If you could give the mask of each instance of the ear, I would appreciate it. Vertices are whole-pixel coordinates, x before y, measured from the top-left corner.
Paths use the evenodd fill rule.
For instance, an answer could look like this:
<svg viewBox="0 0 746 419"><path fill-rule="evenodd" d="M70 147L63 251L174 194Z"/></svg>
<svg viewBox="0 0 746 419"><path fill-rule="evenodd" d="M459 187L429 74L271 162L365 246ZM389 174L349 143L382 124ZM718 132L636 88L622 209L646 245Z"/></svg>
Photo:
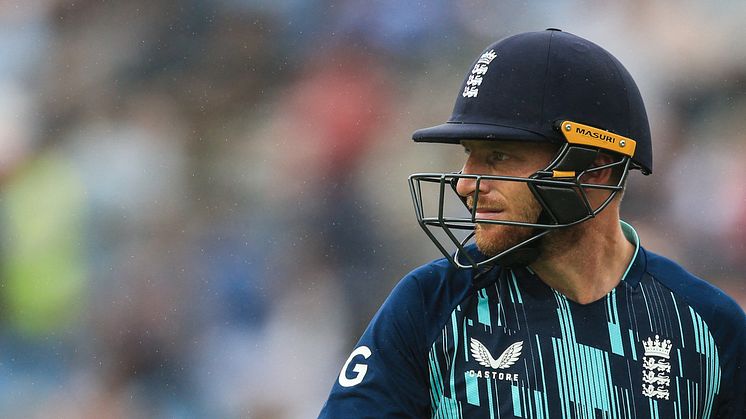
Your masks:
<svg viewBox="0 0 746 419"><path fill-rule="evenodd" d="M612 177L612 168L606 168L606 169L590 172L583 175L583 182L598 184L609 184ZM590 168L607 165L615 162L616 160L608 154L602 152L598 152Z"/></svg>

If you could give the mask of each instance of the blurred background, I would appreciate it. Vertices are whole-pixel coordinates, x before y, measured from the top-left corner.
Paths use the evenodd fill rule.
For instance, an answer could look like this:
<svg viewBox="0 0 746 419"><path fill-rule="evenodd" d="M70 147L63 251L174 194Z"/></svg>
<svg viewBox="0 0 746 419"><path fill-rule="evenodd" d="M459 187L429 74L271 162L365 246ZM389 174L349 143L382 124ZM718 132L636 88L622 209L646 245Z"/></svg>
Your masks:
<svg viewBox="0 0 746 419"><path fill-rule="evenodd" d="M672 257L746 304L746 79L746 1L502 1L222 0L204 1L4 0L0 2L0 416L24 418L307 418L316 416L340 368L366 324L395 283L412 268L440 255L416 224L406 179L413 172L459 170L463 157L460 147L412 144L411 131L446 121L467 68L487 44L512 33L558 27L598 42L624 62L641 87L652 125L656 162L653 176L633 175L623 206L623 217L637 227L645 247Z"/></svg>

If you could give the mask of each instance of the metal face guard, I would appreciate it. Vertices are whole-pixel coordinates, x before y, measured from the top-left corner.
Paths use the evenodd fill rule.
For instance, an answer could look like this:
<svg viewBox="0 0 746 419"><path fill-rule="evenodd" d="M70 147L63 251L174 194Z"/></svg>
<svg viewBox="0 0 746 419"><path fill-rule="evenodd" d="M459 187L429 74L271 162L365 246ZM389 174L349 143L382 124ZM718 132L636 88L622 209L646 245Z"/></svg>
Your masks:
<svg viewBox="0 0 746 419"><path fill-rule="evenodd" d="M564 145L557 157L546 169L538 171L528 178L505 176L475 175L456 173L418 173L409 176L409 186L418 223L438 249L452 263L461 269L478 268L506 260L517 251L534 243L554 229L568 227L588 220L604 209L623 188L630 163L629 157L624 157L620 160L612 163L579 171L562 170L567 164L568 156L582 155L576 150L577 146ZM482 181L502 181L526 183L543 209L540 218L535 222L485 219L476 217L479 195L479 186ZM531 237L492 257L479 261L467 252L465 247L474 237L476 224L488 224L517 226L534 229L535 233ZM472 179L476 182L473 207L469 209L469 217L446 216L444 212L446 193L456 194L455 187L459 179ZM620 165L624 166L623 174L616 185L581 183L580 179L586 174ZM425 214L422 189L423 182L437 185L438 194L437 215ZM610 191L609 196L596 208L592 208L585 191L587 189L597 189ZM450 244L457 248L453 256L434 234L431 228L439 228L444 232ZM466 238L461 240L456 237L453 230L465 230L470 232ZM466 205L465 197L457 197Z"/></svg>

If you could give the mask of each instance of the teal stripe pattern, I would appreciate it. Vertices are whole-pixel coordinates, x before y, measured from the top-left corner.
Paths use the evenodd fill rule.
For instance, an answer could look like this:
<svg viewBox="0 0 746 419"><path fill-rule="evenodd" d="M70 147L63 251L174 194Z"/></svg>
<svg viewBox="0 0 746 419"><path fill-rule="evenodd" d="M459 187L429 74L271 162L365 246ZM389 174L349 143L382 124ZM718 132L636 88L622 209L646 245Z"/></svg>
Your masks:
<svg viewBox="0 0 746 419"><path fill-rule="evenodd" d="M721 374L718 351L712 336L707 325L697 313L690 307L690 312L693 324L695 339L695 348L705 359L705 384L707 389L704 396L702 417L707 418L711 417L713 401L719 391Z"/></svg>
<svg viewBox="0 0 746 419"><path fill-rule="evenodd" d="M569 303L565 296L555 291L555 298L557 302L557 314L560 322L561 338L552 338L552 345L555 362L556 373L560 386L560 400L563 417L568 418L576 416L585 417L595 417L595 409L603 411L607 417L612 418L620 417L617 411L616 389L613 385L611 380L608 354L601 350L577 342Z"/></svg>
<svg viewBox="0 0 746 419"><path fill-rule="evenodd" d="M533 391L534 399L534 403L536 407L536 418L543 419L549 415L545 416L547 406L545 405L544 400L543 393L538 391Z"/></svg>
<svg viewBox="0 0 746 419"><path fill-rule="evenodd" d="M429 370L430 386L431 410L433 413L433 418L442 419L459 419L463 418L460 402L454 398L445 396L444 389L444 381L439 361L438 361L436 344L434 344L429 353ZM453 387L454 382L451 377L450 383ZM455 390L452 388L452 396ZM451 375L454 370L451 368Z"/></svg>
<svg viewBox="0 0 746 419"><path fill-rule="evenodd" d="M510 273L512 281L514 291L515 291L517 298L519 304L523 304L523 300L518 285L516 278L515 273L511 271Z"/></svg>
<svg viewBox="0 0 746 419"><path fill-rule="evenodd" d="M657 401L652 399L647 399L649 400L650 418L653 419L659 419L658 405Z"/></svg>
<svg viewBox="0 0 746 419"><path fill-rule="evenodd" d="M499 419L503 418L550 419L589 418L620 419L644 418L709 419L713 415L722 380L720 354L708 324L687 302L648 276L632 287L623 283L599 301L585 305L576 304L560 293L547 287L538 289L536 278L524 273L505 270L497 283L475 291L453 308L438 336L429 344L428 365L431 417L441 419L482 418ZM509 347L520 347L520 353L507 363L504 356ZM652 347L654 341L671 351L665 353L660 346Z"/></svg>
<svg viewBox="0 0 746 419"><path fill-rule="evenodd" d="M676 400L679 402L674 402L675 404L675 414L677 419L681 419L683 418L681 408L681 394L679 382L680 381L678 376L675 377L676 387L676 396L677 394Z"/></svg>
<svg viewBox="0 0 746 419"><path fill-rule="evenodd" d="M539 368L541 375L541 380L543 388L543 391L540 393L542 397L541 404L543 413L542 416L548 418L549 416L548 410L546 381L544 364L543 357L541 350L541 344L538 335L534 335L537 343L537 350L539 361Z"/></svg>
<svg viewBox="0 0 746 419"><path fill-rule="evenodd" d="M613 353L624 357L624 353L622 343L621 331L619 325L614 323L608 323L609 334L611 343L611 348Z"/></svg>
<svg viewBox="0 0 746 419"><path fill-rule="evenodd" d="M671 301L673 302L674 307L678 322L679 327L680 339L682 343L682 348L685 348L685 342L683 330L682 323L678 306L676 302L676 299L673 293L674 292L670 292L671 297Z"/></svg>
<svg viewBox="0 0 746 419"><path fill-rule="evenodd" d="M468 348L468 341L467 324L470 323L474 323L469 319L466 320L468 321L462 322L463 348ZM464 360L468 362L469 360L469 351L463 351L464 353Z"/></svg>
<svg viewBox="0 0 746 419"><path fill-rule="evenodd" d="M460 419L464 417L461 412L460 403L452 398L448 397L443 397L440 407L433 417L436 419Z"/></svg>
<svg viewBox="0 0 746 419"><path fill-rule="evenodd" d="M619 323L619 316L617 307L616 290L613 290L607 295L606 300L608 320L608 327L612 352L617 355L624 356L624 351L622 343L622 338L621 329Z"/></svg>
<svg viewBox="0 0 746 419"><path fill-rule="evenodd" d="M518 387L512 384L511 389L512 393L513 409L513 416L520 418L524 417L522 414L522 407L521 398L519 393L520 391Z"/></svg>
<svg viewBox="0 0 746 419"><path fill-rule="evenodd" d="M495 404L493 400L491 382L489 378L485 378L488 398L489 409L490 419L494 419L495 417L495 412L496 408Z"/></svg>
<svg viewBox="0 0 746 419"><path fill-rule="evenodd" d="M451 316L452 322L452 326L451 330L453 335L452 340L454 343L453 357L451 363L452 366L456 364L456 360L459 338L458 333L459 329L457 324L458 320L457 312L461 311L460 306L457 306L457 309L453 311ZM450 378L449 382L450 386L450 394L452 398L456 393L455 384L455 368L450 367ZM456 403L456 400L450 399L455 403Z"/></svg>
<svg viewBox="0 0 746 419"><path fill-rule="evenodd" d="M485 290L479 290L477 298L478 298L477 307L477 321L481 324L487 329L491 330L490 303Z"/></svg>
<svg viewBox="0 0 746 419"><path fill-rule="evenodd" d="M429 353L429 372L430 388L431 410L432 412L438 411L444 394L443 389L443 381L441 371L436 353L435 343Z"/></svg>
<svg viewBox="0 0 746 419"><path fill-rule="evenodd" d="M475 376L465 372L466 398L468 403L475 406L480 406L480 399L479 395L478 382Z"/></svg>
<svg viewBox="0 0 746 419"><path fill-rule="evenodd" d="M635 341L633 331L630 329L628 329L629 335L629 339L631 351L632 356L634 361L638 360L637 354Z"/></svg>

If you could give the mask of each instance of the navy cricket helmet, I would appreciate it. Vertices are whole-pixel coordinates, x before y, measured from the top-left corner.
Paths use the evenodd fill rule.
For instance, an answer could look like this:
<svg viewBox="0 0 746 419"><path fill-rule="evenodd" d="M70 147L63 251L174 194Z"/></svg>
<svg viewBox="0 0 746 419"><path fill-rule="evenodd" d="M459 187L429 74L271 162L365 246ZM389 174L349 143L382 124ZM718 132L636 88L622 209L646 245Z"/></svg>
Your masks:
<svg viewBox="0 0 746 419"><path fill-rule="evenodd" d="M555 29L524 33L505 38L487 47L470 67L459 91L451 117L446 123L414 132L414 142L456 143L465 140L548 142L559 144L557 154L547 167L526 178L450 173L423 173L411 175L409 181L418 221L427 234L450 261L462 268L474 268L487 264L526 264L538 255L536 245L541 238L554 229L575 225L594 216L604 209L623 188L629 169L637 169L646 175L652 173L652 149L649 123L641 95L632 77L617 59L598 45L575 35ZM487 180L524 181L542 207L542 214L536 222L501 221L476 218L479 182ZM480 223L524 226L535 230L531 238L498 254L478 262L465 251L464 246L474 235L474 227ZM444 194L462 178L476 179L477 190L469 217L450 217L443 214ZM434 217L423 214L422 182L440 183L439 211ZM589 184L581 181L586 173L620 166L622 174L614 185ZM441 228L458 249L453 257L430 231L430 227ZM600 206L593 208L584 192L588 189L604 189L611 192ZM598 153L615 156L614 163L593 167ZM458 240L451 229L472 230L467 239Z"/></svg>

